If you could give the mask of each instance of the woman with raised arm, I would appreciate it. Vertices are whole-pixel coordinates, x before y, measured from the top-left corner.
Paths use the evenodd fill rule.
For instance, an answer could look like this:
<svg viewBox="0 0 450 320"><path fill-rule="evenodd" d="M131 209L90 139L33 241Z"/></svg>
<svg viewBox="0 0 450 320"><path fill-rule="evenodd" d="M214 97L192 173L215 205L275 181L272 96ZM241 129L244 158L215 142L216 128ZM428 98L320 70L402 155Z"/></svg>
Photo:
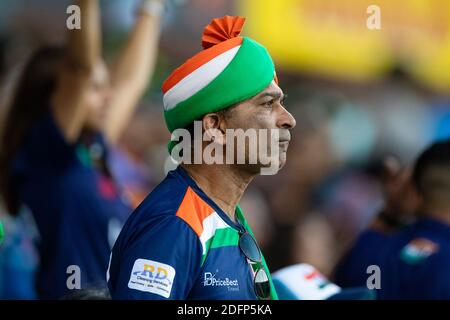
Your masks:
<svg viewBox="0 0 450 320"><path fill-rule="evenodd" d="M17 85L2 131L0 157L0 190L10 213L17 214L21 208L26 207L32 211L40 234L39 252L41 261L36 280L36 285L39 297L46 299L58 298L75 289L104 285L110 250L124 221L132 209L116 184L107 166L108 143L114 143L127 123L150 78L155 60L163 0L143 0L140 8L136 24L125 47L113 69L111 78L101 57L100 46L101 42L98 1L90 0L76 0L76 4L81 8L81 29L68 30L68 40L65 48L43 48L35 52L25 67Z"/></svg>

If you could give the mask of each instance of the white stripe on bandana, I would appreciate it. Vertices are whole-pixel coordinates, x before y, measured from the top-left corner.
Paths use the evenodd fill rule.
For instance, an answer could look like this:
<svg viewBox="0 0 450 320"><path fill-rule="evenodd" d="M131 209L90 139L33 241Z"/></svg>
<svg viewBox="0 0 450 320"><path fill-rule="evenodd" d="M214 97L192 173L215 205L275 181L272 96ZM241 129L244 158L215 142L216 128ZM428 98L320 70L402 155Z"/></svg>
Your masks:
<svg viewBox="0 0 450 320"><path fill-rule="evenodd" d="M212 82L217 76L221 74L234 58L241 46L239 45L217 56L198 68L178 82L178 83L165 93L163 99L164 109L167 111L174 108L179 103L186 100L198 92Z"/></svg>

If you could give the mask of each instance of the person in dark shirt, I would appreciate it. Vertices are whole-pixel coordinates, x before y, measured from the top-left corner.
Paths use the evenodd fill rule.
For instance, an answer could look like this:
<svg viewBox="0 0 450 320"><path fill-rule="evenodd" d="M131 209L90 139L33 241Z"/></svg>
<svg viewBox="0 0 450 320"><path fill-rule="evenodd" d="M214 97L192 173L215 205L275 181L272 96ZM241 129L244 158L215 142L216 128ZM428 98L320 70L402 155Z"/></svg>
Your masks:
<svg viewBox="0 0 450 320"><path fill-rule="evenodd" d="M339 264L336 270L335 280L338 285L345 286L365 285L369 276L366 272L368 266L377 265L380 269L380 287L377 291L378 299L450 299L450 139L433 144L420 155L412 172L411 181L417 195L418 205L415 222L405 226L396 223L392 215L388 216L385 212L380 216L372 227L361 235L354 246ZM391 230L386 229L387 225L391 225ZM385 228L380 227L384 224Z"/></svg>
<svg viewBox="0 0 450 320"><path fill-rule="evenodd" d="M68 295L70 289L107 286L105 276L111 248L125 220L132 209L110 172L108 164L108 146L115 143L147 86L155 59L161 10L154 10L155 6L149 6L150 2L162 6L161 0L144 1L137 15L137 22L125 47L110 74L101 58L98 0L77 0L81 15L81 29L68 30L68 40L65 48L43 48L36 51L25 67L18 84L7 115L1 138L0 166L3 168L0 175L0 188L8 210L12 214L16 214L25 206L31 210L40 234L39 252L40 262L36 283L39 298L52 299Z"/></svg>

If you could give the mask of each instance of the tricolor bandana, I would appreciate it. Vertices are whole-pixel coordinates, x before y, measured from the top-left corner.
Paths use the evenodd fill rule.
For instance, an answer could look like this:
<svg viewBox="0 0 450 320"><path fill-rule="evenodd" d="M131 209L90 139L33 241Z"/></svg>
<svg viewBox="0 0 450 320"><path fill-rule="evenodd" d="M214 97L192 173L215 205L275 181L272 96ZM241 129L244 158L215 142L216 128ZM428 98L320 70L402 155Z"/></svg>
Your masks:
<svg viewBox="0 0 450 320"><path fill-rule="evenodd" d="M435 243L430 240L423 238L418 238L413 240L409 243L401 250L400 255L401 259L405 262L409 264L417 264L421 262L433 254L437 252L439 248L438 244Z"/></svg>
<svg viewBox="0 0 450 320"><path fill-rule="evenodd" d="M266 88L273 80L277 81L273 62L267 50L260 44L249 38L239 36L245 21L244 17L236 17L227 16L215 19L205 28L202 39L202 45L204 49L175 70L165 81L162 87L164 108L164 117L170 133L179 128L187 128L193 121L201 119L205 114L218 111L253 97Z"/></svg>

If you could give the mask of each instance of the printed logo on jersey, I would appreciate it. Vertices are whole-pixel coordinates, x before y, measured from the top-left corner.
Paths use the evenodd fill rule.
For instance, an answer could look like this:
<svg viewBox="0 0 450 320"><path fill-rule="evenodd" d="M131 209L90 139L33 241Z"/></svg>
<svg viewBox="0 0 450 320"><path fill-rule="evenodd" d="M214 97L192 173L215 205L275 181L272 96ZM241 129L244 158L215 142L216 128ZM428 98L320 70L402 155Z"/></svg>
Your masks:
<svg viewBox="0 0 450 320"><path fill-rule="evenodd" d="M222 278L216 277L218 271L214 274L210 272L205 272L204 275L203 285L206 287L227 287L228 291L239 291L239 284L237 279L231 279L227 277Z"/></svg>
<svg viewBox="0 0 450 320"><path fill-rule="evenodd" d="M438 251L439 246L435 243L430 240L423 238L418 238L413 240L405 246L402 250L400 254L401 259L405 262L409 264L416 264L421 262L427 258L431 255Z"/></svg>
<svg viewBox="0 0 450 320"><path fill-rule="evenodd" d="M134 264L133 267L128 285L128 288L160 295L167 299L170 295L176 271L172 266L151 260L143 259L137 259Z"/></svg>

